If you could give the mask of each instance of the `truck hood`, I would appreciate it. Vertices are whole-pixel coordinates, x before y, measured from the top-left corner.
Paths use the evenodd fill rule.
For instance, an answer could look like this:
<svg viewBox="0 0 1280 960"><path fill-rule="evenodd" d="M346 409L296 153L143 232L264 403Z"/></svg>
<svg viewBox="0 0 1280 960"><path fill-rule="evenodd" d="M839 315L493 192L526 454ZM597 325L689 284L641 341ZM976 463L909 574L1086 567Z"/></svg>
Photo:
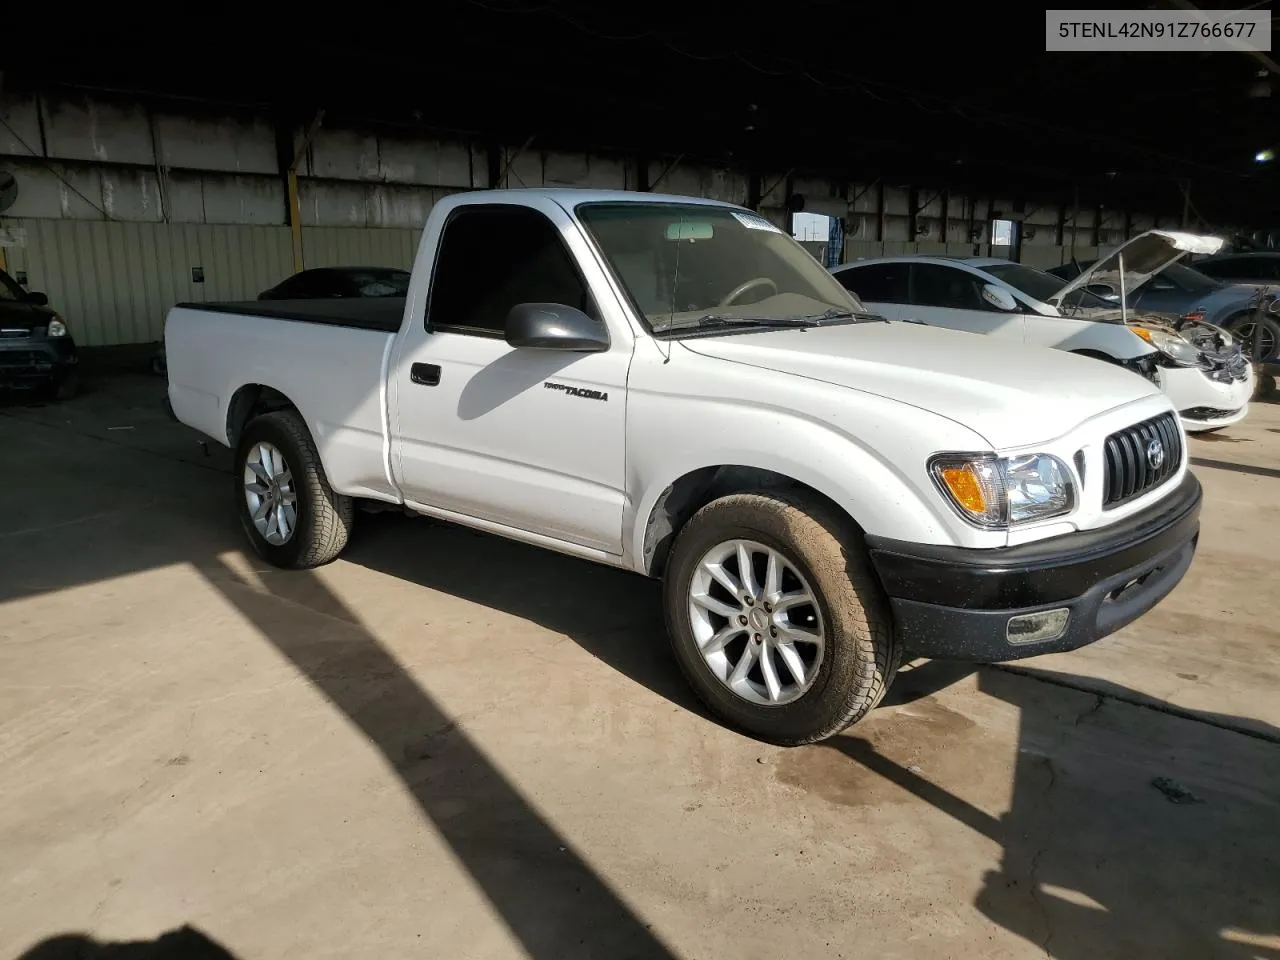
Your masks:
<svg viewBox="0 0 1280 960"><path fill-rule="evenodd" d="M871 393L927 410L972 429L998 450L1056 439L1092 416L1158 392L1155 386L1133 373L1101 361L967 333L910 323L865 322L820 328L776 330L682 340L683 347L698 354Z"/></svg>
<svg viewBox="0 0 1280 960"><path fill-rule="evenodd" d="M1138 235L1099 259L1056 292L1047 302L1059 306L1067 294L1095 283L1107 284L1117 291L1121 291L1120 266L1123 257L1124 278L1123 289L1126 294L1133 292L1166 267L1189 253L1216 253L1224 243L1222 238L1163 230L1151 230Z"/></svg>

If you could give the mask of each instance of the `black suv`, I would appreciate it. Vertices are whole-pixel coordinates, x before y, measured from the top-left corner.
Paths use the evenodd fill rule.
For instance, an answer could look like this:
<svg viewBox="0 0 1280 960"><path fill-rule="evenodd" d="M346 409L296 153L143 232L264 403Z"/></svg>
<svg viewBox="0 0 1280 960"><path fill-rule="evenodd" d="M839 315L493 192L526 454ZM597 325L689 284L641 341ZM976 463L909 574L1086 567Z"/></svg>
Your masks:
<svg viewBox="0 0 1280 960"><path fill-rule="evenodd" d="M0 389L43 389L60 400L70 399L75 394L78 384L76 347L64 318L48 306L48 297L43 293L26 291L6 273L0 270Z"/></svg>

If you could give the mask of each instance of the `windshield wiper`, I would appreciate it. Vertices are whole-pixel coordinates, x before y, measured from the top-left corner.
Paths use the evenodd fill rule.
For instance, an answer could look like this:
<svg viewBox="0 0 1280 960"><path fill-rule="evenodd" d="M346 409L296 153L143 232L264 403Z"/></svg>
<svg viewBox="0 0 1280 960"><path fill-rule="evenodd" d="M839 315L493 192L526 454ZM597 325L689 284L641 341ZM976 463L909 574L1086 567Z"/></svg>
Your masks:
<svg viewBox="0 0 1280 960"><path fill-rule="evenodd" d="M763 327L804 328L824 325L829 322L849 320L860 321L881 321L888 322L886 318L873 314L832 308L820 314L784 315L777 316L751 317L717 314L707 314L694 321L694 327L717 326L732 326L737 325Z"/></svg>
<svg viewBox="0 0 1280 960"><path fill-rule="evenodd" d="M707 327L740 326L794 328L817 326L821 318L810 318L801 316L791 317L748 317L731 315L707 314L696 319L691 326L696 328Z"/></svg>
<svg viewBox="0 0 1280 960"><path fill-rule="evenodd" d="M695 335L700 331L738 328L753 329L804 329L823 326L839 322L888 322L887 318L876 314L832 308L820 314L765 316L744 316L729 314L708 313L691 321L655 330L655 335L663 338L684 335Z"/></svg>
<svg viewBox="0 0 1280 960"><path fill-rule="evenodd" d="M889 322L886 317L868 312L842 310L833 308L819 314L791 316L784 319L791 320L800 320L820 325L823 321L846 320L853 320L859 322Z"/></svg>

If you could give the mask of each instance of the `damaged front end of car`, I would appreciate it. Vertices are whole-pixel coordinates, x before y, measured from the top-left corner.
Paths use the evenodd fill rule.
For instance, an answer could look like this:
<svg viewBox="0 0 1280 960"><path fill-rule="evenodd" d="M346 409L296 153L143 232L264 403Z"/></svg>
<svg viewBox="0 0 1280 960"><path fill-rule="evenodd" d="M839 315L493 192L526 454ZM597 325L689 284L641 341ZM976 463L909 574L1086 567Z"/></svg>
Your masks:
<svg viewBox="0 0 1280 960"><path fill-rule="evenodd" d="M1171 367L1196 367L1210 380L1226 384L1243 382L1250 376L1250 363L1241 343L1223 328L1192 317L1166 318L1155 314L1129 318L1127 324L1137 335L1156 349L1155 361L1158 366Z"/></svg>

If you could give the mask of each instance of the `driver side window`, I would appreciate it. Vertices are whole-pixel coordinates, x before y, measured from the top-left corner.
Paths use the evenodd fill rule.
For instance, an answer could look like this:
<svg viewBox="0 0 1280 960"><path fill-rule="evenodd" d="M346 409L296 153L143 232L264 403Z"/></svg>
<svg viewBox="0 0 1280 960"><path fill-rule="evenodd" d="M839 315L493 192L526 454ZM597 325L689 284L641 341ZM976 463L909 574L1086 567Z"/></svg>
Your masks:
<svg viewBox="0 0 1280 960"><path fill-rule="evenodd" d="M497 204L464 206L453 213L443 231L431 286L426 321L428 329L497 337L503 336L508 312L517 304L535 302L556 303L575 307L599 322L600 314L577 267L554 225L542 213L527 207Z"/></svg>

